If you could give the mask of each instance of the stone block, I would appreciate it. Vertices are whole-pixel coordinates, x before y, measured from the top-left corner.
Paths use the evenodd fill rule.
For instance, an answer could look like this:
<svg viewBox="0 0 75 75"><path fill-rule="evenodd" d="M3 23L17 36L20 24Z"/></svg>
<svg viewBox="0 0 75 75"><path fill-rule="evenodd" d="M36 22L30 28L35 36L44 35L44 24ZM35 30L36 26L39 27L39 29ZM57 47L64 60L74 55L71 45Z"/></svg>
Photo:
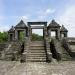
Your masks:
<svg viewBox="0 0 75 75"><path fill-rule="evenodd" d="M47 55L48 60L47 58L48 62L51 62L52 60L52 53L48 52Z"/></svg>
<svg viewBox="0 0 75 75"><path fill-rule="evenodd" d="M20 63L26 62L26 53L22 53L20 62L22 62Z"/></svg>

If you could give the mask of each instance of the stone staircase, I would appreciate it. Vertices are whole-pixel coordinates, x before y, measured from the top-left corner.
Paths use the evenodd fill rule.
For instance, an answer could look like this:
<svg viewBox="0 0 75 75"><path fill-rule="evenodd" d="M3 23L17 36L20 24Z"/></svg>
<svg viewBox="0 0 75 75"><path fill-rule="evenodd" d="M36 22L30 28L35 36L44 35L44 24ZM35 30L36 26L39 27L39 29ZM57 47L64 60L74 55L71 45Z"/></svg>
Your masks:
<svg viewBox="0 0 75 75"><path fill-rule="evenodd" d="M4 55L4 52L6 48L8 48L9 43L5 42L7 43L0 43L0 60L4 59L3 58L2 56Z"/></svg>
<svg viewBox="0 0 75 75"><path fill-rule="evenodd" d="M63 40L63 45L66 50L68 50L69 53L73 60L74 59L75 61L75 38L68 38Z"/></svg>
<svg viewBox="0 0 75 75"><path fill-rule="evenodd" d="M72 59L68 52L66 50L62 45L61 41L55 39L54 41L54 45L57 53L57 55L58 53L62 61L63 60L71 60Z"/></svg>
<svg viewBox="0 0 75 75"><path fill-rule="evenodd" d="M5 49L4 56L4 60L19 60L20 56L21 48L21 42L18 42L14 41L16 42L11 42L7 48Z"/></svg>
<svg viewBox="0 0 75 75"><path fill-rule="evenodd" d="M46 62L46 55L45 50L44 41L31 41L30 44L30 48L27 54L27 61L36 62Z"/></svg>

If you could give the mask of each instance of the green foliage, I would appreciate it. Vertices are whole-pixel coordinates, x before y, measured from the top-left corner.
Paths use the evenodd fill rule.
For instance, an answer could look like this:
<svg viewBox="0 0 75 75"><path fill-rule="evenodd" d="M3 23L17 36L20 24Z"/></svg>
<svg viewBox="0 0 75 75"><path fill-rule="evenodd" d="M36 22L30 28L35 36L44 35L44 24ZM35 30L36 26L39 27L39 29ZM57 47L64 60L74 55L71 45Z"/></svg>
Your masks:
<svg viewBox="0 0 75 75"><path fill-rule="evenodd" d="M37 41L35 40L39 41L43 40L43 36L41 36L37 34L33 33L31 39L33 41ZM19 36L19 40L22 41L24 40L24 36L25 36L24 32L20 32Z"/></svg>
<svg viewBox="0 0 75 75"><path fill-rule="evenodd" d="M8 41L8 32L0 32L0 43ZM39 41L43 40L43 36L41 36L37 34L33 33L32 36L31 40L34 41ZM24 39L24 32L21 32L19 38L22 42Z"/></svg>
<svg viewBox="0 0 75 75"><path fill-rule="evenodd" d="M0 42L6 42L8 39L8 33L6 32L0 32Z"/></svg>
<svg viewBox="0 0 75 75"><path fill-rule="evenodd" d="M32 39L30 40L34 41L37 40L35 41L39 41L43 40L43 36L41 36L37 34L33 33L32 35Z"/></svg>
<svg viewBox="0 0 75 75"><path fill-rule="evenodd" d="M20 32L19 39L21 41L25 40L24 39L25 34L22 30L22 32Z"/></svg>

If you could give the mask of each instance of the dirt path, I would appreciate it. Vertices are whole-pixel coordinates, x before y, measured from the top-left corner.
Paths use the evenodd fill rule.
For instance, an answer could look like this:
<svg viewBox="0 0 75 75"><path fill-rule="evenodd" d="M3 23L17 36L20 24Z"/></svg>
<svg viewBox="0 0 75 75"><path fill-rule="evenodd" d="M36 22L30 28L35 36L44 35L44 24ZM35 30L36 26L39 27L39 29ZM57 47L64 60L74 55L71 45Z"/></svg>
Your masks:
<svg viewBox="0 0 75 75"><path fill-rule="evenodd" d="M18 62L4 61L0 61L0 75L75 75L75 61L67 61L55 63L46 63L44 62L45 63L41 62L37 63L38 62L34 62L22 63Z"/></svg>

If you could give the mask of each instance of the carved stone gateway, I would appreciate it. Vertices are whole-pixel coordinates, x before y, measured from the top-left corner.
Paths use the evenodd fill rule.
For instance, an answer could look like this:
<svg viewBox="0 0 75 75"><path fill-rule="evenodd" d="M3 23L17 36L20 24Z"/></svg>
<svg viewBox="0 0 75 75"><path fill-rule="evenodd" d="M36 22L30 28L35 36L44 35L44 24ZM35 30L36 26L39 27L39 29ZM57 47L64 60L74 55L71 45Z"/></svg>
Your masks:
<svg viewBox="0 0 75 75"><path fill-rule="evenodd" d="M11 41L19 41L20 39L19 35L20 37L20 32L23 31L24 33L24 40L23 38L24 45L24 49L22 53L21 54L21 61L45 61L50 62L52 61L52 57L56 57L54 58L58 59L62 57L61 54L61 52L59 50L63 51L61 50L63 49L58 49L60 45L59 43L61 42L59 42L62 38L67 37L67 32L68 32L66 28L62 25L62 27L56 22L54 21L56 20L52 20L50 24L48 25L47 26L47 22L40 22L42 21L38 22L27 22L27 26L23 21L22 19L16 26L11 28L8 32L9 35L8 40ZM32 38L32 29L43 29L43 41L36 41L38 40L34 41L31 40ZM50 32L54 31L55 33L55 37L52 37L52 33ZM50 39L54 39L53 38L57 40L53 40L52 44L50 44L52 40Z"/></svg>
<svg viewBox="0 0 75 75"><path fill-rule="evenodd" d="M16 26L11 28L8 32L9 33L9 37L8 40L11 41L15 40L19 40L19 33L22 31L24 31L25 35L25 37L31 38L32 30L33 29L43 29L43 35L44 39L46 36L51 37L51 31L55 31L56 35L55 38L58 39L62 38L63 37L67 37L67 32L68 32L66 28L63 26L61 27L57 22L56 24L55 20L51 20L53 21L47 26L47 22L28 22L27 25L21 20ZM42 25L42 26L41 27L41 25Z"/></svg>
<svg viewBox="0 0 75 75"><path fill-rule="evenodd" d="M47 34L47 22L28 22L28 31L29 29L28 33L29 31L29 36L28 36L31 40L32 30L33 29L43 29L43 36L44 40ZM41 27L41 25L42 25L42 26Z"/></svg>
<svg viewBox="0 0 75 75"><path fill-rule="evenodd" d="M61 39L63 37L67 37L67 34L68 30L63 26L61 27L57 22L56 24L55 20L52 20L50 24L48 25L47 26L47 22L29 22L28 21L27 26L23 21L22 19L15 27L13 27L8 31L9 35L9 41L18 40L19 40L19 33L22 31L26 32L25 33L25 37L31 38L32 30L33 29L43 29L43 33L44 39L47 35L50 39L51 37L51 31L55 31L55 38L57 39ZM41 26L42 25L44 26Z"/></svg>

